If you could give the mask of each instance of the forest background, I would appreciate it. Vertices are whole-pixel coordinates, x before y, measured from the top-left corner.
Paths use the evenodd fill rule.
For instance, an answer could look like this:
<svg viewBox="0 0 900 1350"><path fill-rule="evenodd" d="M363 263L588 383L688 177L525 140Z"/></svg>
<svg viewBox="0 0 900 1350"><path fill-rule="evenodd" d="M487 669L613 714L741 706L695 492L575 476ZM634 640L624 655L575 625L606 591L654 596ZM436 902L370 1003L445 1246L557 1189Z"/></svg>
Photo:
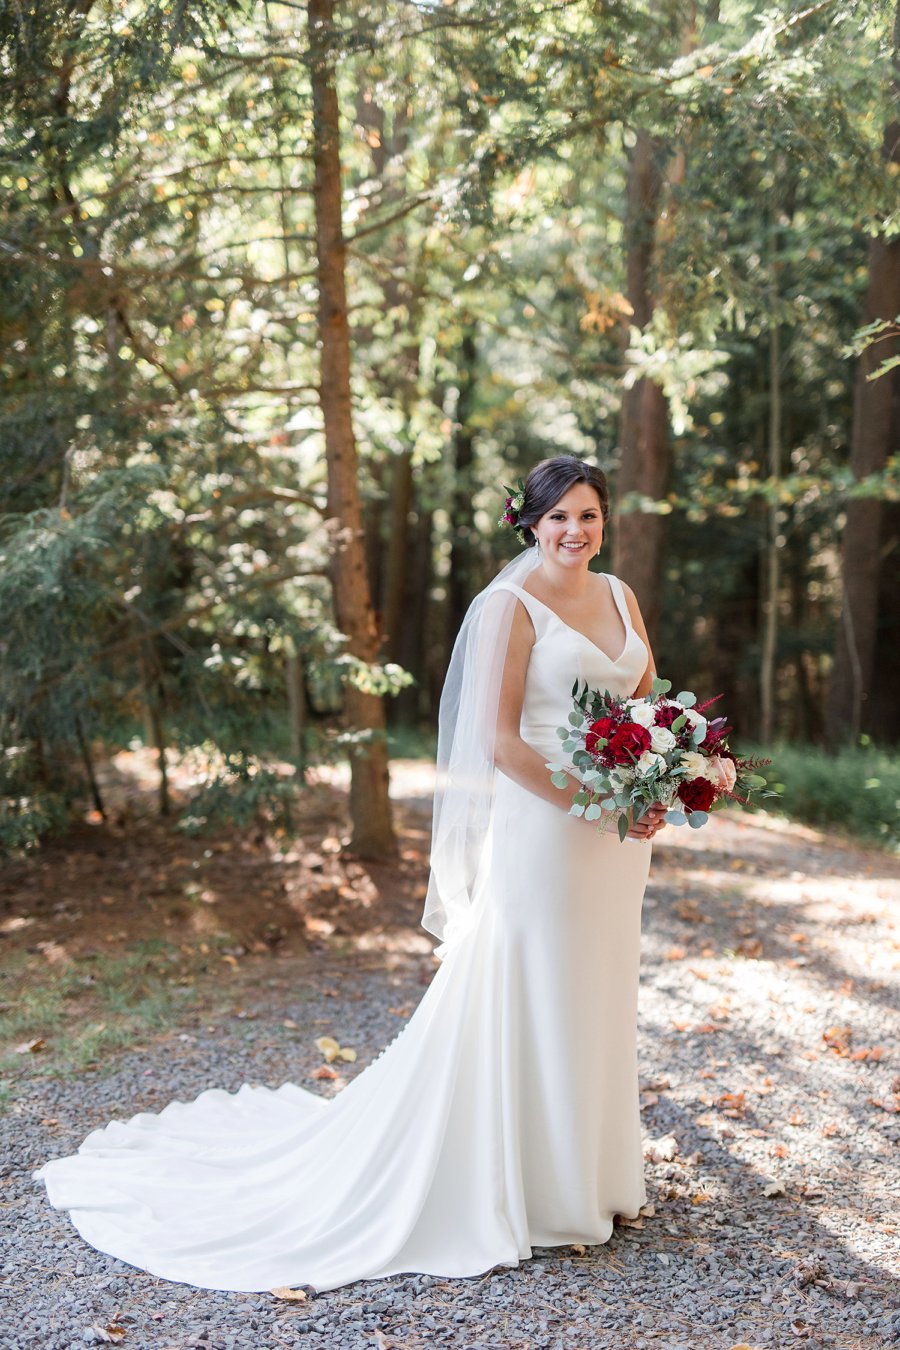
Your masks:
<svg viewBox="0 0 900 1350"><path fill-rule="evenodd" d="M370 857L394 850L387 777L389 748L432 728L449 649L468 601L517 546L497 525L508 484L544 457L564 451L600 462L611 479L614 511L602 564L636 589L663 675L706 696L720 692L740 745L777 746L780 775L802 760L806 811L849 817L864 797L872 838L896 837L898 703L892 675L900 594L900 8L883 0L780 3L425 2L53 0L0 5L0 591L1 848L18 853L65 826L74 808L106 813L99 763L138 742L156 747L162 811L169 810L169 767L192 754L205 780L180 822L195 829L231 816L282 819L313 766L350 757L354 849ZM853 774L826 767L840 748Z"/></svg>

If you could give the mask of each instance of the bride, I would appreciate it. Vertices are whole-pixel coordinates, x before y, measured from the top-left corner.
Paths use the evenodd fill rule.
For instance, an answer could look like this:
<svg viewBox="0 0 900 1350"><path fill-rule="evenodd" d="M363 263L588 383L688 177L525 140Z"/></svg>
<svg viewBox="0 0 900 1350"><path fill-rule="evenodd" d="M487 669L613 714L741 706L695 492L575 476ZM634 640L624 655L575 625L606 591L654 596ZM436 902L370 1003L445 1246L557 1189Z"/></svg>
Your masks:
<svg viewBox="0 0 900 1350"><path fill-rule="evenodd" d="M567 719L575 679L624 697L649 692L654 665L636 600L616 576L590 573L589 562L601 549L609 510L606 480L599 468L562 455L535 466L506 513L526 547L472 603L456 643L442 696L431 876L422 925L438 938L441 964L413 1016L386 1049L332 1100L288 1083L275 1090L245 1085L234 1095L216 1089L92 1132L75 1155L47 1162L35 1175L89 1244L158 1276L205 1288L251 1292L302 1284L320 1290L408 1271L460 1278L530 1257L534 1246L606 1243L616 1214L635 1216L645 1201L635 1045L641 909L653 837L662 824L662 807L629 826L625 840L568 814L569 795L552 786L546 763L560 755L556 729Z"/></svg>

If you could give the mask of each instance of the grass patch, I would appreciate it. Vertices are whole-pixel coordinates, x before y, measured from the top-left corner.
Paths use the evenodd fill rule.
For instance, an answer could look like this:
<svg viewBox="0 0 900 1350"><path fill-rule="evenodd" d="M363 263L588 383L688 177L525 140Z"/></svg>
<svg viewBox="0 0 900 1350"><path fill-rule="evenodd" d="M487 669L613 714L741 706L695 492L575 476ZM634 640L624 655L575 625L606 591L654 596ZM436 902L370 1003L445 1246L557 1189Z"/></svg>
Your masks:
<svg viewBox="0 0 900 1350"><path fill-rule="evenodd" d="M49 963L45 957L23 952L6 963L0 975L0 1044L0 1071L5 1092L0 1092L0 1111L8 1103L12 1082L24 1072L64 1076L101 1064L106 1056L131 1046L149 1034L183 1024L186 1000L197 998L192 976L186 973L185 957L172 945L155 940L132 945L125 953L98 953ZM33 1052L15 1048L39 1040L45 1044Z"/></svg>
<svg viewBox="0 0 900 1350"><path fill-rule="evenodd" d="M772 758L773 764L761 770L773 786L781 787L783 799L763 799L758 803L761 808L822 829L833 829L838 833L894 851L900 851L900 753L867 745L846 748L833 755L818 747L779 744L769 749L741 746L742 754L762 754Z"/></svg>

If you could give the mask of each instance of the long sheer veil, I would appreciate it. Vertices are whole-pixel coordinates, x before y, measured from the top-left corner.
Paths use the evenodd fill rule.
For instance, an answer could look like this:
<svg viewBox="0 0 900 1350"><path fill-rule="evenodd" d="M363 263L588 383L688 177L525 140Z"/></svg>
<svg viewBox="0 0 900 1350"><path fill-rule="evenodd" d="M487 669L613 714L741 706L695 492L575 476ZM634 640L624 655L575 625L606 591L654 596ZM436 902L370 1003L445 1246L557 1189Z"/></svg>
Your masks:
<svg viewBox="0 0 900 1350"><path fill-rule="evenodd" d="M437 781L434 808L430 875L421 925L442 941L434 953L441 958L468 931L480 885L484 882L489 859L489 832L494 784L494 752L499 694L516 597L504 584L520 585L541 560L538 548L527 548L503 569L471 603L454 644L440 701L437 756Z"/></svg>

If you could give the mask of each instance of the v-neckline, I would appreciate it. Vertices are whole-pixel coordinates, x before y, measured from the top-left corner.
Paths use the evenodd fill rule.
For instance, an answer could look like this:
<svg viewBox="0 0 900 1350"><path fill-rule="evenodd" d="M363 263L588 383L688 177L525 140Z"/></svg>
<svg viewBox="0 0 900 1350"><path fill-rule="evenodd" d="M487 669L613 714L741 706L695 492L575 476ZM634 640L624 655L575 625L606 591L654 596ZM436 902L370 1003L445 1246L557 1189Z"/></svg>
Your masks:
<svg viewBox="0 0 900 1350"><path fill-rule="evenodd" d="M632 636L635 632L632 625L625 621L621 613L609 575L604 573L610 591L617 613L622 621L625 629L625 638L624 645L618 658L613 659L586 634L567 622L551 607L527 590L522 585L516 588L543 608L563 626L583 639L612 665L618 665L624 657L627 650Z"/></svg>

